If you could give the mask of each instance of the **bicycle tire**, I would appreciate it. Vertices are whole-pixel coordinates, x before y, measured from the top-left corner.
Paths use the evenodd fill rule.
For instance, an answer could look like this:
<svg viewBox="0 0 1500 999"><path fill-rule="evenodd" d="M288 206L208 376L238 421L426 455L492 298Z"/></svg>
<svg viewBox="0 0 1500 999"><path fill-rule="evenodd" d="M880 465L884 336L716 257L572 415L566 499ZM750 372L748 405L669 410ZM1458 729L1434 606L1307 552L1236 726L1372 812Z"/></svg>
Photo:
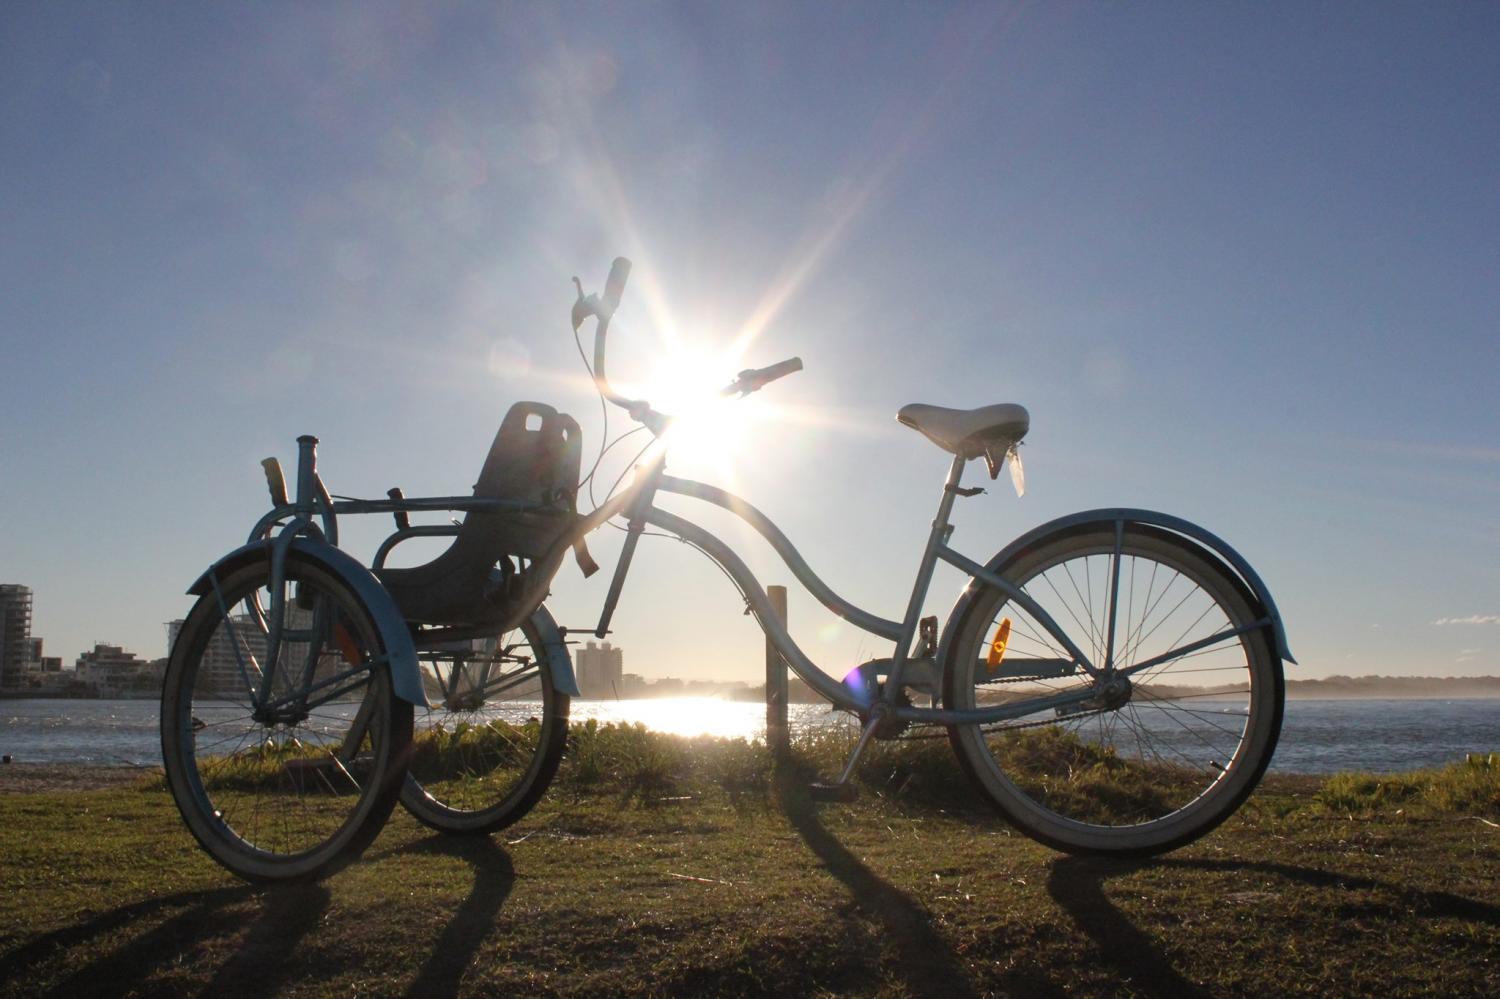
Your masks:
<svg viewBox="0 0 1500 999"><path fill-rule="evenodd" d="M418 653L432 706L417 713L412 756L401 796L402 807L429 828L451 835L487 835L517 822L537 804L554 779L565 750L571 699L554 689L552 671L539 624L533 618L508 635L498 636L481 649L428 649Z"/></svg>
<svg viewBox="0 0 1500 999"><path fill-rule="evenodd" d="M169 790L190 832L213 859L242 879L258 883L304 881L325 877L358 857L380 832L399 795L411 736L412 706L394 696L379 627L356 593L334 573L294 551L286 554L282 601L273 601L269 558L232 570L194 604L175 637L163 683L161 722L163 757ZM267 636L279 606L282 640L272 663ZM255 685L269 671L268 697ZM313 690L319 678L335 682ZM280 709L266 707L274 700L286 701Z"/></svg>
<svg viewBox="0 0 1500 999"><path fill-rule="evenodd" d="M1128 522L1122 527L1118 576L1114 575L1116 535L1114 523L1069 529L1041 539L998 568L998 574L1037 600L1092 662L1103 663L1110 648L1108 594L1115 578L1114 662L1122 669L1166 656L1159 664L1132 675L1128 698L1118 705L1119 688L1079 705L1039 712L994 726L950 726L949 739L966 774L1010 822L1037 841L1069 853L1136 856L1167 852L1205 835L1234 812L1257 785L1276 748L1285 700L1282 667L1268 628L1255 628L1203 648L1172 655L1198 640L1254 624L1264 613L1238 576L1196 544L1154 526ZM1069 657L1046 630L1000 590L976 581L981 591L957 625L944 664L944 705L968 709L1019 694L1050 694L1099 686L1082 673L1052 675ZM990 664L991 634L1009 617L1009 646L997 666Z"/></svg>

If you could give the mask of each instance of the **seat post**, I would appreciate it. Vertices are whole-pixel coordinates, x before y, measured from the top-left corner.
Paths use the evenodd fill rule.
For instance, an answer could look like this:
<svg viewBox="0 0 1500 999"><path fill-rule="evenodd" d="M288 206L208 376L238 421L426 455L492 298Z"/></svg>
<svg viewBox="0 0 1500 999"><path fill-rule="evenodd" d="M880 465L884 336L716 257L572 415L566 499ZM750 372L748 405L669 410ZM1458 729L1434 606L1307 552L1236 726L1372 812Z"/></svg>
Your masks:
<svg viewBox="0 0 1500 999"><path fill-rule="evenodd" d="M901 686L901 675L911 649L936 563L939 548L946 543L953 530L949 520L954 502L958 494L964 468L968 460L961 455L954 455L946 478L940 502L916 576L902 625L902 630L892 660L882 699L893 703Z"/></svg>

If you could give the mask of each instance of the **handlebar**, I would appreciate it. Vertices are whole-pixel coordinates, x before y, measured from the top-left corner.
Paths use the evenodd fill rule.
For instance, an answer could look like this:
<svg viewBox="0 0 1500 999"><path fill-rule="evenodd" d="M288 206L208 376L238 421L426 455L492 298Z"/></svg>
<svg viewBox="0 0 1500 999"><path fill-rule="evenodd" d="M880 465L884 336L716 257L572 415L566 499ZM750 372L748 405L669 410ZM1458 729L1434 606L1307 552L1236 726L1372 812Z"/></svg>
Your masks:
<svg viewBox="0 0 1500 999"><path fill-rule="evenodd" d="M593 316L596 321L593 375L600 392L608 400L626 409L636 419L653 426L661 420L653 421L649 404L643 400L631 400L615 393L609 383L605 369L606 339L610 322L619 305L632 265L629 259L618 256L613 262L603 296L584 294L580 280L576 276L572 279L579 292L571 313L573 327L576 333L588 317Z"/></svg>
<svg viewBox="0 0 1500 999"><path fill-rule="evenodd" d="M609 384L605 370L606 342L610 322L620 303L632 266L630 259L618 256L613 262L602 296L584 294L578 277L572 278L579 293L572 309L572 321L575 332L579 330L584 320L591 316L596 319L593 376L602 395L608 400L626 409L633 419L644 424L658 434L665 429L669 419L654 411L646 401L629 399L615 393ZM742 370L733 383L722 390L721 395L745 395L758 390L770 382L803 369L802 359L795 357L765 368Z"/></svg>
<svg viewBox="0 0 1500 999"><path fill-rule="evenodd" d="M770 382L803 369L803 362L798 356L761 369L748 369L740 372L735 381L722 390L721 394L726 396L733 395L745 396L762 388Z"/></svg>

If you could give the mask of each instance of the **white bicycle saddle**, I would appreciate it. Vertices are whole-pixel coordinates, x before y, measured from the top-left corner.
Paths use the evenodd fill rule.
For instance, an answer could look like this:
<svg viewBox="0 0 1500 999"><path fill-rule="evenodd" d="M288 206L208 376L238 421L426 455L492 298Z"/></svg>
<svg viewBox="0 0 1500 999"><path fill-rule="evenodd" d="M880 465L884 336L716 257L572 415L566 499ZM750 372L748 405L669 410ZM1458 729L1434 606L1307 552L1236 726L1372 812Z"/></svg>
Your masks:
<svg viewBox="0 0 1500 999"><path fill-rule="evenodd" d="M897 414L898 422L917 430L944 450L966 458L976 458L995 448L1001 452L1024 437L1029 428L1029 414L1022 405L1005 403L966 410L954 409L922 404L912 404L902 407Z"/></svg>

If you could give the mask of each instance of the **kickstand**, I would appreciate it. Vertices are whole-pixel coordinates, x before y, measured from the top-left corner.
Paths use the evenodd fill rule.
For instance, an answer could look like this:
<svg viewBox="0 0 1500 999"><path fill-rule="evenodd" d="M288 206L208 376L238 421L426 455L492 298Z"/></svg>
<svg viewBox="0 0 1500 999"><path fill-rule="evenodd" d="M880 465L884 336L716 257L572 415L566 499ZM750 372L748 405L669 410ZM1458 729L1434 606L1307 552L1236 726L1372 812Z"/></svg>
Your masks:
<svg viewBox="0 0 1500 999"><path fill-rule="evenodd" d="M832 783L819 781L811 783L808 789L814 799L819 800L850 802L857 798L857 788L852 782L853 773L859 761L881 720L878 716L872 716L865 726L838 780Z"/></svg>

